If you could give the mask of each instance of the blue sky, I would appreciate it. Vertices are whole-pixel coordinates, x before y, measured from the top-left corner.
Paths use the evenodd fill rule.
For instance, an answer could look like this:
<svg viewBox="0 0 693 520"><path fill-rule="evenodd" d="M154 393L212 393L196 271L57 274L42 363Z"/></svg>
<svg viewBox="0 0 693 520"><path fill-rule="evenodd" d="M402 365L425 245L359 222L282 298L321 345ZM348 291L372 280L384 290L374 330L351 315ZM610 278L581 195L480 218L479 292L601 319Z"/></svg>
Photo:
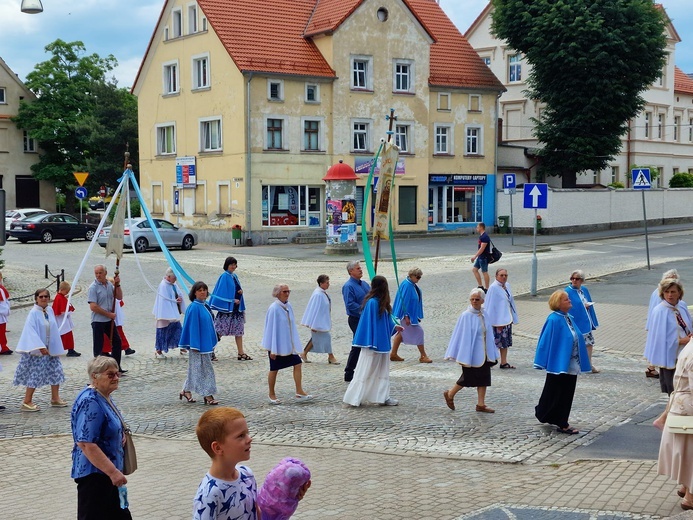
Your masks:
<svg viewBox="0 0 693 520"><path fill-rule="evenodd" d="M43 0L44 12L35 16L20 13L21 0L0 0L0 19L2 26L0 33L0 55L22 80L36 64L49 58L44 50L44 46L58 38L68 41L83 40L88 53L96 53L103 57L113 53L120 65L114 72L120 86L127 87L131 86L165 0ZM686 72L693 72L693 11L690 0L661 0L683 41L677 45L676 64ZM463 33L487 4L487 0L440 0L441 6Z"/></svg>

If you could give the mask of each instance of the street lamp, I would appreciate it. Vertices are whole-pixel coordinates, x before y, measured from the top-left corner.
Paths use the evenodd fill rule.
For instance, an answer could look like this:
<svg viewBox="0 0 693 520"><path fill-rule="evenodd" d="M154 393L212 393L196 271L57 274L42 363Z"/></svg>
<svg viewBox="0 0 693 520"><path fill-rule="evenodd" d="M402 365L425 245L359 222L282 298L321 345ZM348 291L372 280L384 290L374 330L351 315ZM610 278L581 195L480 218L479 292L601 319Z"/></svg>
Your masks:
<svg viewBox="0 0 693 520"><path fill-rule="evenodd" d="M21 7L21 12L29 14L37 14L43 12L43 8L41 0L22 0Z"/></svg>

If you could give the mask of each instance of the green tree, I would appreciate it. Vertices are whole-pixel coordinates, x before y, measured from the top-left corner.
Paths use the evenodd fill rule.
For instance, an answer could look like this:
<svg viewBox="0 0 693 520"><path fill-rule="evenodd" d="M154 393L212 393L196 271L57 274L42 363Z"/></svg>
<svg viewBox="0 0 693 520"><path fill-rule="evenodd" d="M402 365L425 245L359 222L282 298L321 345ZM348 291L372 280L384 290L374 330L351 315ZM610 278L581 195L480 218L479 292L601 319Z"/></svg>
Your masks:
<svg viewBox="0 0 693 520"><path fill-rule="evenodd" d="M38 97L31 103L21 103L16 123L38 142L41 153L39 163L32 166L33 177L53 182L65 195L66 211L72 211L76 201L72 194L76 184L73 173L77 171L87 171L91 173L88 186L92 189L101 184L116 185L115 181L122 172L123 159L126 143L130 142L130 153L137 159L137 100L124 89L119 89L114 78L109 78L109 74L118 63L113 55L103 58L95 54L87 54L83 42L68 42L58 39L44 48L52 58L37 65L27 76L26 84Z"/></svg>
<svg viewBox="0 0 693 520"><path fill-rule="evenodd" d="M693 188L693 174L685 173L686 172L681 172L673 175L669 182L669 188Z"/></svg>
<svg viewBox="0 0 693 520"><path fill-rule="evenodd" d="M544 146L539 152L542 168L550 175L561 175L564 188L575 186L577 173L586 170L602 171L620 151L622 136L627 132L629 123L643 108L645 102L641 95L659 77L666 62L665 14L650 0L492 0L493 8L492 32L522 54L533 68L527 79L529 97L546 105L539 120L535 120L535 136Z"/></svg>

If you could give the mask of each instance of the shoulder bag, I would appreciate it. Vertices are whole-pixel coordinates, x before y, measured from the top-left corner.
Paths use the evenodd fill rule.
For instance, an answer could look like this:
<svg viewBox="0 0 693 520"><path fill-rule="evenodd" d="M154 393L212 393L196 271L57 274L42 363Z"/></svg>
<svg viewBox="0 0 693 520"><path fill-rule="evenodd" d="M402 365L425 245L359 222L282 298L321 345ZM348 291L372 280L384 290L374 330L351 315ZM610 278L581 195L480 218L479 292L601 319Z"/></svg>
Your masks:
<svg viewBox="0 0 693 520"><path fill-rule="evenodd" d="M693 416L677 415L672 415L671 413L667 413L665 425L671 433L678 434L693 434ZM676 387L673 394L672 392L671 400L673 400L674 394L678 391ZM670 406L670 404L668 404L667 411Z"/></svg>
<svg viewBox="0 0 693 520"><path fill-rule="evenodd" d="M488 257L488 263L491 264L497 262L502 256L502 252L496 248L493 244L493 243L489 238L490 251Z"/></svg>
<svg viewBox="0 0 693 520"><path fill-rule="evenodd" d="M119 418L123 429L123 433L125 441L123 445L124 454L123 461L123 475L131 475L137 468L137 457L131 431L124 421L121 414L113 404L110 399L106 398L108 403Z"/></svg>

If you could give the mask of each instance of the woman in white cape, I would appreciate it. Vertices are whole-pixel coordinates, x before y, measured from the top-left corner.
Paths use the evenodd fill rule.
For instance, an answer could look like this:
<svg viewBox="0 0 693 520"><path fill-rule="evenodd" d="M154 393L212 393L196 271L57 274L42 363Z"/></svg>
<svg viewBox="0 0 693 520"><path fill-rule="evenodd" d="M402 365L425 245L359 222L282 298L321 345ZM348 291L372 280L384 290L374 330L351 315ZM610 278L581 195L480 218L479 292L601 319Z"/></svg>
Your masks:
<svg viewBox="0 0 693 520"><path fill-rule="evenodd" d="M317 279L318 286L314 291L310 298L300 324L307 327L311 330L311 339L305 347L300 356L305 363L310 363L307 357L307 353L312 350L315 353L328 353L328 364L340 365L332 352L331 339L331 300L327 292L330 285L329 277L324 274L320 274Z"/></svg>
<svg viewBox="0 0 693 520"><path fill-rule="evenodd" d="M159 285L153 311L156 321L155 352L155 358L161 359L166 357L165 353L170 349L178 348L182 330L181 315L185 313L186 308L185 293L178 285L176 276L171 268L167 268L164 278ZM188 349L181 348L181 354L185 353Z"/></svg>
<svg viewBox="0 0 693 520"><path fill-rule="evenodd" d="M26 386L25 397L20 408L22 411L33 412L39 411L39 406L33 402L33 396L36 388L47 385L51 385L51 407L66 407L67 403L59 396L59 385L65 381L63 369L59 357L66 354L60 337L59 328L52 309L48 305L51 296L47 289L39 289L34 294L35 304L28 315L16 349L22 356L16 369L13 382L15 386Z"/></svg>

